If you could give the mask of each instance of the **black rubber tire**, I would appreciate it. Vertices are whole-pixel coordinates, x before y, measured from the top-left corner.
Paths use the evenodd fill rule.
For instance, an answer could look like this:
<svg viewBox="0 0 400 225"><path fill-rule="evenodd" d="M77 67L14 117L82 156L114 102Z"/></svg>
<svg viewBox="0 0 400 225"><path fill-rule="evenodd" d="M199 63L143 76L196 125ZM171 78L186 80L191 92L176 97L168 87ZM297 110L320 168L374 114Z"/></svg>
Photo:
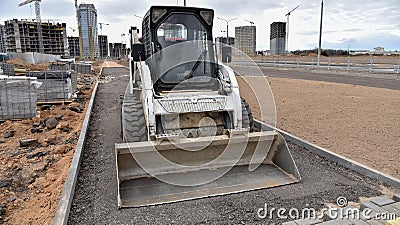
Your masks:
<svg viewBox="0 0 400 225"><path fill-rule="evenodd" d="M242 98L242 127L245 128L249 128L251 133L254 129L254 121L251 109L248 103L245 99Z"/></svg>
<svg viewBox="0 0 400 225"><path fill-rule="evenodd" d="M126 95L122 105L122 129L123 141L127 143L135 142L148 141L148 133L145 120L143 108L141 101L136 99L133 95Z"/></svg>

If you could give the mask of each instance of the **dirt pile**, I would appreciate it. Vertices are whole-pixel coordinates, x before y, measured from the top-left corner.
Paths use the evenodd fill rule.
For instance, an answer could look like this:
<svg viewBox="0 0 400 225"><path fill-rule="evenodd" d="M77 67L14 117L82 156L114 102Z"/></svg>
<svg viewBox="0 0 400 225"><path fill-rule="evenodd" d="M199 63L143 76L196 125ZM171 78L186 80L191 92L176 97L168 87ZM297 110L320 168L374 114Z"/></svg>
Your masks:
<svg viewBox="0 0 400 225"><path fill-rule="evenodd" d="M50 63L32 64L27 63L24 61L20 59L12 59L14 60L10 60L6 61L6 63L13 64L15 68L24 69L26 69L32 71L43 71L48 70L48 67Z"/></svg>
<svg viewBox="0 0 400 225"><path fill-rule="evenodd" d="M6 63L11 64L13 64L15 68L20 68L22 69L27 68L32 64L27 63L24 61L20 59L13 59L11 60L7 60Z"/></svg>
<svg viewBox="0 0 400 225"><path fill-rule="evenodd" d="M30 64L28 68L31 71L44 71L48 70L48 68L50 63L43 63L39 64Z"/></svg>

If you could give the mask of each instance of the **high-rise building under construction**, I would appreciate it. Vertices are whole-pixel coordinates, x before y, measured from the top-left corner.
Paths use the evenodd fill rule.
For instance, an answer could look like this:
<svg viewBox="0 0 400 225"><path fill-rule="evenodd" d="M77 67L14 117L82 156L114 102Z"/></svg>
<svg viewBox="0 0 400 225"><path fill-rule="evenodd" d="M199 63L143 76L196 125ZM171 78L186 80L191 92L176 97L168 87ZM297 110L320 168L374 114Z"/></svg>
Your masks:
<svg viewBox="0 0 400 225"><path fill-rule="evenodd" d="M0 53L6 53L7 51L7 47L6 34L6 30L4 25L0 25Z"/></svg>
<svg viewBox="0 0 400 225"><path fill-rule="evenodd" d="M284 22L273 22L270 26L270 45L271 55L282 55L286 53L286 23Z"/></svg>
<svg viewBox="0 0 400 225"><path fill-rule="evenodd" d="M72 37L68 37L68 43L70 56L75 57L80 57L80 52L79 41L79 37L74 37L70 36Z"/></svg>
<svg viewBox="0 0 400 225"><path fill-rule="evenodd" d="M87 58L94 59L99 57L98 33L97 24L98 26L97 19L97 11L93 4L80 4L77 8L77 13L78 25L79 35L80 57L83 58Z"/></svg>
<svg viewBox="0 0 400 225"><path fill-rule="evenodd" d="M98 35L99 51L99 58L104 58L108 57L108 37L105 35Z"/></svg>
<svg viewBox="0 0 400 225"><path fill-rule="evenodd" d="M20 20L15 19L11 20L5 21L5 30L7 38L7 51L20 53L27 52L40 52L38 24L34 21L26 20ZM66 27L66 23L53 23L49 22L43 22L41 23L43 46L43 53L47 54L60 55L69 55L67 40Z"/></svg>
<svg viewBox="0 0 400 225"><path fill-rule="evenodd" d="M256 53L256 26L242 26L238 27L235 27L235 47L241 51L249 55L255 55Z"/></svg>

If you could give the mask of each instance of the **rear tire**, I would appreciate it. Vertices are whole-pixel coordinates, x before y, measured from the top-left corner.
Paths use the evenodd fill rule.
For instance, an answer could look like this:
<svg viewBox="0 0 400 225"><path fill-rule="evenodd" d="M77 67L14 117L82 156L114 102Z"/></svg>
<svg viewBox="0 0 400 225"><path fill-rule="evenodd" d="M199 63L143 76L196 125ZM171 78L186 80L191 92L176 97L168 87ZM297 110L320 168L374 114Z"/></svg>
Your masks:
<svg viewBox="0 0 400 225"><path fill-rule="evenodd" d="M127 143L134 142L148 141L148 134L144 114L143 107L141 101L136 99L133 95L127 94L124 99L122 106L122 127L123 141Z"/></svg>
<svg viewBox="0 0 400 225"><path fill-rule="evenodd" d="M242 102L242 127L245 128L249 128L250 132L253 132L254 128L254 121L251 109L248 103L245 99L241 98Z"/></svg>

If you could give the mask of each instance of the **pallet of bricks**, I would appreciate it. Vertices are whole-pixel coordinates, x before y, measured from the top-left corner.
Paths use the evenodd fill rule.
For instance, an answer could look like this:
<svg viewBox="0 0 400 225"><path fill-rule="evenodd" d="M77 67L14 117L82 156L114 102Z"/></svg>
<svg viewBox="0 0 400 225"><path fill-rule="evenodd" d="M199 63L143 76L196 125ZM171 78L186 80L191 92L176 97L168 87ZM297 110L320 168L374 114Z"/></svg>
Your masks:
<svg viewBox="0 0 400 225"><path fill-rule="evenodd" d="M40 85L36 78L23 77L7 76L0 75L0 120L17 119L27 119L35 117L37 112L36 108L37 94L37 89Z"/></svg>
<svg viewBox="0 0 400 225"><path fill-rule="evenodd" d="M14 76L15 74L14 70L14 66L13 64L1 63L0 64L1 70L2 70L4 75Z"/></svg>
<svg viewBox="0 0 400 225"><path fill-rule="evenodd" d="M56 62L58 63L54 63L50 64L48 68L50 69L48 70L55 71L66 71L70 69L70 65L68 63Z"/></svg>
<svg viewBox="0 0 400 225"><path fill-rule="evenodd" d="M39 103L54 102L59 102L68 101L72 99L76 91L77 87L77 73L73 71L40 71L36 72L27 72L26 77L35 77L38 81L42 83L42 85L38 90L38 95L37 100Z"/></svg>
<svg viewBox="0 0 400 225"><path fill-rule="evenodd" d="M74 63L72 64L71 65L71 70L73 70L77 72L77 73L86 74L91 74L92 70L92 65L88 63Z"/></svg>

